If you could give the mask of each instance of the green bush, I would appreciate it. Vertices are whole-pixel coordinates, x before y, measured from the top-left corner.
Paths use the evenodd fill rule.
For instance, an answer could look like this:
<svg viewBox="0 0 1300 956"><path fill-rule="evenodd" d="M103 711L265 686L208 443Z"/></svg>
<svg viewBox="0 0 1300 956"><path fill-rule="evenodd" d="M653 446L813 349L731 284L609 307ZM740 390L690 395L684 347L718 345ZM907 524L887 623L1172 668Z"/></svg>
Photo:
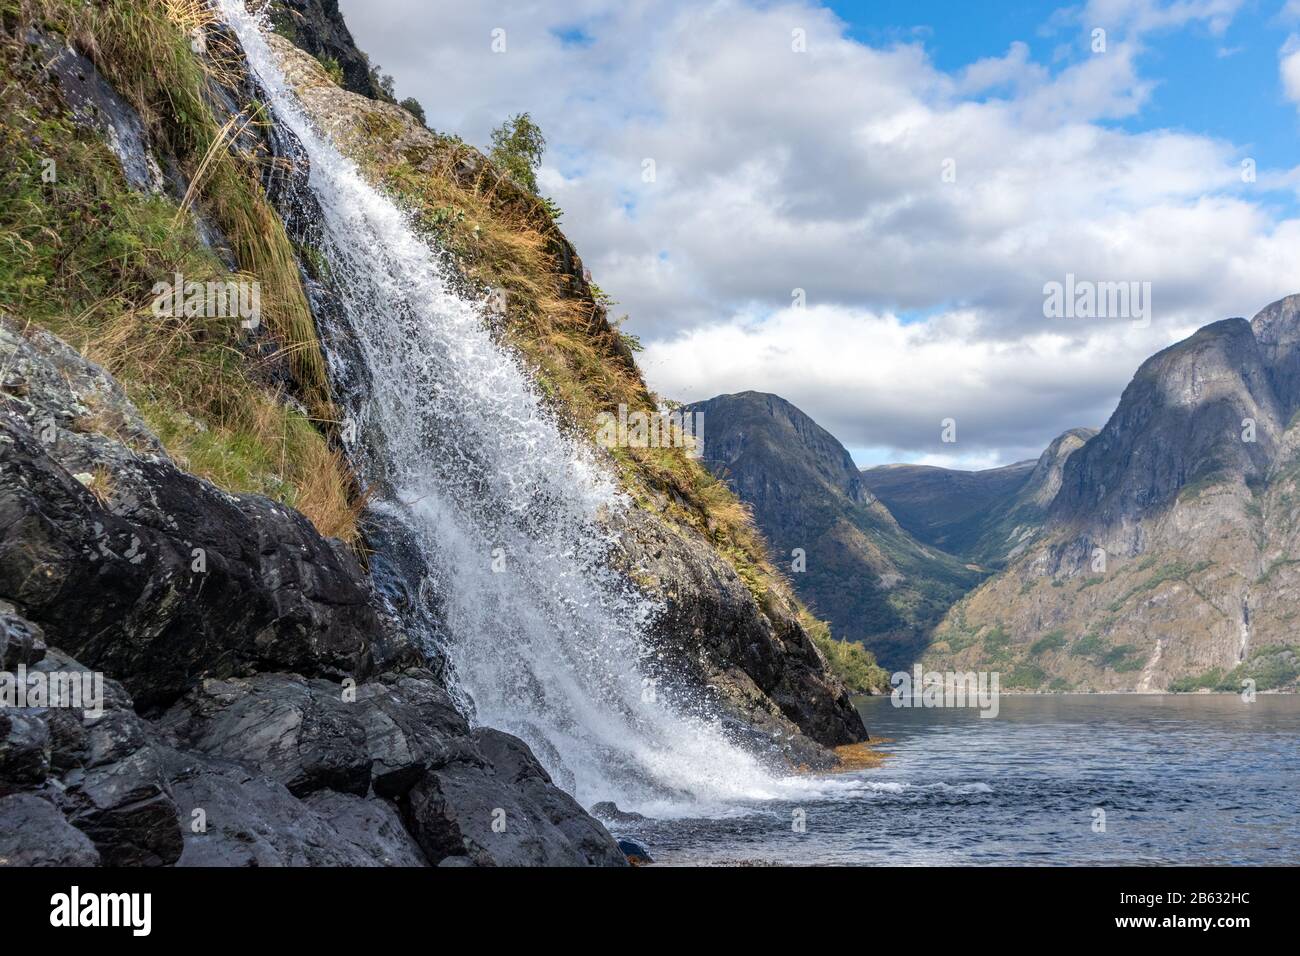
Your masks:
<svg viewBox="0 0 1300 956"><path fill-rule="evenodd" d="M533 122L529 113L525 112L511 117L491 133L492 148L488 158L519 184L534 193L538 191L536 173L545 150L546 141L539 127Z"/></svg>

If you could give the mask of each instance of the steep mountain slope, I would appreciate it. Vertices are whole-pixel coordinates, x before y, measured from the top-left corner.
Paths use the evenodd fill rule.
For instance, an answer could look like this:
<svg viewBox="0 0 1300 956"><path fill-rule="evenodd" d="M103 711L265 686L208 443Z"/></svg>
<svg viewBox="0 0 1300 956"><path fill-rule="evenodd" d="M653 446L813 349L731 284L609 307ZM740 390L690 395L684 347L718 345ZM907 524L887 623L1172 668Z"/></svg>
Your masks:
<svg viewBox="0 0 1300 956"><path fill-rule="evenodd" d="M775 395L749 392L721 396L686 407L705 418L704 462L727 481L750 508L801 596L814 612L829 619L838 638L862 642L888 668L907 666L921 647L928 627L963 593L979 580L980 573L940 550L919 543L901 527L887 508L867 489L847 450L832 436L794 406Z"/></svg>
<svg viewBox="0 0 1300 956"><path fill-rule="evenodd" d="M1253 678L1260 689L1292 683L1297 673L1295 622L1300 581L1300 485L1300 399L1296 346L1300 333L1300 298L1293 296L1265 308L1251 323L1237 317L1209 325L1143 363L1103 431L1068 458L1041 537L1008 569L962 601L947 617L926 660L934 664L1003 669L1015 687L1157 690L1203 686L1237 689L1242 678Z"/></svg>
<svg viewBox="0 0 1300 956"><path fill-rule="evenodd" d="M1057 437L1036 461L1027 461L999 468L973 472L914 465L887 465L863 470L862 477L867 486L886 504L902 526L920 540L984 567L997 568L1019 555L1036 536L1058 491L1065 460L1098 432L1094 429L1076 428Z"/></svg>
<svg viewBox="0 0 1300 956"><path fill-rule="evenodd" d="M1035 467L1035 462L1025 461L1004 467L972 472L923 465L891 464L862 469L862 481L889 509L901 526L921 541L957 553L966 553L979 534L990 510L1018 493Z"/></svg>

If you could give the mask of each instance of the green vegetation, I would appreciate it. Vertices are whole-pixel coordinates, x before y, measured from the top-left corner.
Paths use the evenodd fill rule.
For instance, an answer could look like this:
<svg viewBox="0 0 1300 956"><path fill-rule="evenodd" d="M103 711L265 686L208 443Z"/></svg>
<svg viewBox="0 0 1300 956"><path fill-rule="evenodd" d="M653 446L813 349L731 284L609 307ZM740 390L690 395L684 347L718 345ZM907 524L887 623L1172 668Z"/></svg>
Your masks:
<svg viewBox="0 0 1300 956"><path fill-rule="evenodd" d="M1128 600L1135 596L1153 591L1168 581L1181 581L1186 583L1191 575L1200 573L1212 566L1213 562L1203 561L1190 565L1182 561L1176 561L1162 567L1154 574L1141 583L1129 589L1125 594L1110 605L1109 611L1118 612ZM1139 566L1139 571L1144 570L1143 566Z"/></svg>
<svg viewBox="0 0 1300 956"><path fill-rule="evenodd" d="M337 85L342 86L344 82L344 75L341 66L336 58L324 55L318 57L319 61L332 81Z"/></svg>
<svg viewBox="0 0 1300 956"><path fill-rule="evenodd" d="M1007 660L1010 656L1011 638L1000 624L991 628L983 637L983 646L989 662L998 662Z"/></svg>
<svg viewBox="0 0 1300 956"><path fill-rule="evenodd" d="M1248 659L1227 672L1220 668L1213 668L1199 675L1179 678L1172 682L1168 688L1171 692L1184 693L1206 690L1221 692L1239 692L1243 689L1242 682L1249 679L1255 681L1255 690L1264 691L1290 687L1300 680L1300 645L1268 646L1256 648Z"/></svg>
<svg viewBox="0 0 1300 956"><path fill-rule="evenodd" d="M1065 647L1067 643L1067 636L1064 630L1054 630L1036 641L1031 645L1029 653L1033 656L1038 656L1047 652Z"/></svg>
<svg viewBox="0 0 1300 956"><path fill-rule="evenodd" d="M1040 667L1031 663L1023 663L1018 665L1008 674L1003 676L1000 681L1001 686L1009 689L1034 690L1041 686L1047 679L1047 673Z"/></svg>
<svg viewBox="0 0 1300 956"><path fill-rule="evenodd" d="M232 491L264 493L302 510L323 533L353 540L356 534L355 486L345 463L317 428L268 383L273 363L291 371L296 394L319 423L334 419L325 367L293 253L279 219L264 200L253 161L228 149L237 124L255 124L259 117L246 115L221 127L210 113L204 93L211 79L191 48L190 34L212 16L199 0L121 0L109 5L89 5L71 0L0 0L0 100L4 115L0 133L7 162L0 198L0 310L19 321L49 328L116 376L180 464ZM192 186L184 204L132 190L102 138L69 118L23 37L31 24L69 39L135 108L159 150L171 155ZM255 280L261 287L263 337L254 348L235 319L157 318L152 313L152 288L179 272L189 281ZM191 212L200 208L223 232L245 272L233 278L199 239ZM41 176L50 160L58 174L52 182Z"/></svg>
<svg viewBox="0 0 1300 956"><path fill-rule="evenodd" d="M529 113L525 112L511 117L491 133L492 147L488 157L498 168L512 177L520 185L535 195L539 189L535 176L547 143L539 127L533 122Z"/></svg>
<svg viewBox="0 0 1300 956"><path fill-rule="evenodd" d="M1218 486L1231 479L1227 475L1215 472L1204 476L1184 486L1179 492L1177 500L1183 502L1194 500L1210 489Z"/></svg>
<svg viewBox="0 0 1300 956"><path fill-rule="evenodd" d="M425 111L421 103L415 97L407 97L401 101L399 105L410 113L422 126L427 126L427 120Z"/></svg>
<svg viewBox="0 0 1300 956"><path fill-rule="evenodd" d="M1071 655L1083 658L1099 668L1125 672L1140 670L1145 664L1140 648L1129 644L1113 646L1109 645L1097 633L1091 632L1078 640L1068 649Z"/></svg>
<svg viewBox="0 0 1300 956"><path fill-rule="evenodd" d="M831 671L842 680L847 688L854 693L887 693L890 686L890 676L884 668L880 667L873 655L861 645L854 642L836 640L832 635L828 624L813 618L805 612L799 616L809 635L826 660Z"/></svg>

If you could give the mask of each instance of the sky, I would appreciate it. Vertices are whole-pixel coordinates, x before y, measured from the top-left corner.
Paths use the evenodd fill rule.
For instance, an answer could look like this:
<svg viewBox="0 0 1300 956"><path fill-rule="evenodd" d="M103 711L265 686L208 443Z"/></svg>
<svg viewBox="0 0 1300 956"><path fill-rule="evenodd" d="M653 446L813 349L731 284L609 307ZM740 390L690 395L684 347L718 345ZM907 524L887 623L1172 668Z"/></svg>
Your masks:
<svg viewBox="0 0 1300 956"><path fill-rule="evenodd" d="M832 432L864 467L897 460L977 469L1032 458L1068 427L1103 425L1142 360L1211 321L1254 313L1300 287L1300 0L1088 0L1069 7L1056 2L657 0L570 0L566 3L441 0L340 0L360 47L424 107L430 126L486 148L492 129L512 114L529 111L549 140L539 187L565 211L561 226L644 349L639 358L650 386L667 399L690 401L751 389L781 394ZM1073 283L1120 283L1134 294L1128 308L1050 310L1048 290Z"/></svg>

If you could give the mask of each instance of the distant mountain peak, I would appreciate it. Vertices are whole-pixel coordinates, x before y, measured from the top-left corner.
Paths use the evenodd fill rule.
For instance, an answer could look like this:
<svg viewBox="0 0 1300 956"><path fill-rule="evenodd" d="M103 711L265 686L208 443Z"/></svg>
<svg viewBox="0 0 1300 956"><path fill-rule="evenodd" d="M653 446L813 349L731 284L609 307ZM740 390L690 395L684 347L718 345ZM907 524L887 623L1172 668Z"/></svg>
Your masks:
<svg viewBox="0 0 1300 956"><path fill-rule="evenodd" d="M983 575L950 555L916 541L872 493L843 445L810 417L780 396L751 391L721 396L686 407L705 416L704 464L730 484L749 507L797 590L815 613L830 620L836 637L864 642L886 666L909 666L934 621ZM807 564L792 569L791 555L801 552Z"/></svg>

